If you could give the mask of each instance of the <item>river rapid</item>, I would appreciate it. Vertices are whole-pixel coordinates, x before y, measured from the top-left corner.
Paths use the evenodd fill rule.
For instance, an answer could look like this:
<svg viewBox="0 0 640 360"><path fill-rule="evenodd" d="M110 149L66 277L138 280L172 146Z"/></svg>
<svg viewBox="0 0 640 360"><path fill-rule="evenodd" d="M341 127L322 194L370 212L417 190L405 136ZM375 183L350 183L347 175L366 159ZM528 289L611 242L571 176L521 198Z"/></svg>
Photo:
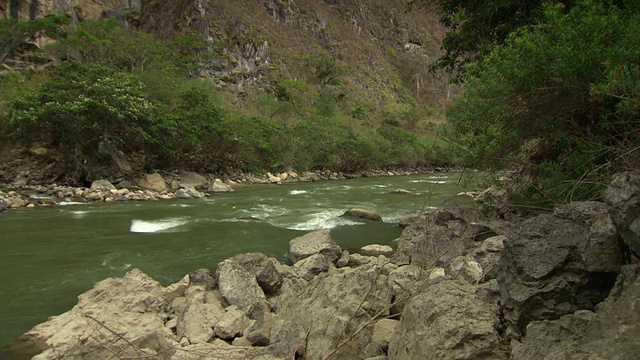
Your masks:
<svg viewBox="0 0 640 360"><path fill-rule="evenodd" d="M89 289L98 281L111 276L121 276L131 268L138 268L165 285L175 282L188 273L199 268L215 268L218 262L240 253L261 252L284 261L287 257L289 240L316 229L332 228L334 239L342 248L355 249L374 243L387 244L402 233L397 224L402 216L421 210L440 206L444 200L466 189L459 184L460 173L427 174L277 185L257 185L237 187L234 193L216 193L204 199L76 205L19 210L0 214L0 344L4 344L51 316L67 311L75 304L77 295ZM355 207L369 209L381 215L385 223L363 223L339 217L344 211ZM397 188L407 189L411 194L391 194Z"/></svg>

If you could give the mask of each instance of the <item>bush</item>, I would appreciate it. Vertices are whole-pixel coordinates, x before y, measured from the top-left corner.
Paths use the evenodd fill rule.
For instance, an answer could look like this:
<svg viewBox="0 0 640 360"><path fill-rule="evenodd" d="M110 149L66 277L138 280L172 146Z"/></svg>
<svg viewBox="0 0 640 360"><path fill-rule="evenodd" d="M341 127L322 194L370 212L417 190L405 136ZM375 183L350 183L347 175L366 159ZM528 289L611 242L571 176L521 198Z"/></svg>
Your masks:
<svg viewBox="0 0 640 360"><path fill-rule="evenodd" d="M136 151L155 142L159 138L155 132L159 119L159 105L147 99L141 83L133 77L99 65L69 61L58 66L35 92L20 96L8 103L12 134L17 139L29 142L37 134L47 134L51 143L64 149L71 158L83 153L85 147L106 139L125 150Z"/></svg>
<svg viewBox="0 0 640 360"><path fill-rule="evenodd" d="M639 145L638 114L640 110L640 61L640 48L637 44L637 34L640 30L640 15L637 8L617 6L612 3L588 0L577 2L568 13L561 5L547 5L543 20L536 26L525 28L509 36L503 46L495 46L482 62L471 68L472 75L462 97L456 100L455 105L448 113L448 119L457 133L458 139L474 156L470 161L475 165L495 166L518 163L541 179L539 188L551 201L560 202L593 197L593 191L582 191L580 184L597 184L603 175L629 163L629 157L636 153Z"/></svg>

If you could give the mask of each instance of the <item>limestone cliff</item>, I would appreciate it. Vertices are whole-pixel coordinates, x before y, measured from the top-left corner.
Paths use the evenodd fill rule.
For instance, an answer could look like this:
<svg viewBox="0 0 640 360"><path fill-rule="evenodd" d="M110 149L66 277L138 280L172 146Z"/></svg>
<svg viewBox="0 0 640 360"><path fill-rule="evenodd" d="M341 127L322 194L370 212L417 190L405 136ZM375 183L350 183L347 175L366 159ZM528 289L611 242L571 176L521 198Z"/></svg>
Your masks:
<svg viewBox="0 0 640 360"><path fill-rule="evenodd" d="M130 11L139 10L142 4L142 0L10 0L7 2L0 3L0 18L11 18L22 20L38 18L50 13L61 14L65 14L73 18L83 17L91 19L109 18L114 17L120 20L126 20L127 15Z"/></svg>
<svg viewBox="0 0 640 360"><path fill-rule="evenodd" d="M406 11L406 2L402 0L376 1L348 0L244 0L240 1L204 0L159 1L149 0L12 0L0 4L0 18L14 18L22 20L43 16L50 13L65 14L74 22L84 19L101 19L114 17L127 25L135 25L138 29L156 34L159 38L168 39L183 31L196 31L221 45L218 54L202 65L199 75L213 80L236 103L248 96L272 91L273 80L283 78L308 80L309 74L300 60L301 56L321 53L329 55L349 68L349 73L341 79L353 89L360 89L360 96L385 102L391 98L413 99L440 109L452 95L446 79L429 74L427 65L439 55L441 39L445 30L438 22L436 13L420 10Z"/></svg>

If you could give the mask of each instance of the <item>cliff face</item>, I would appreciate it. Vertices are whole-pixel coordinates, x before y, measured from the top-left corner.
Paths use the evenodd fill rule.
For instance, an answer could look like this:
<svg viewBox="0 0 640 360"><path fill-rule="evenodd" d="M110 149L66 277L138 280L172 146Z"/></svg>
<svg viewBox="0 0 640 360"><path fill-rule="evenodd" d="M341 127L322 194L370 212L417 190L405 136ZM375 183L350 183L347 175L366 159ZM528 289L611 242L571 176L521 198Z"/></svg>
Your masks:
<svg viewBox="0 0 640 360"><path fill-rule="evenodd" d="M92 19L109 18L114 17L120 20L125 20L128 13L133 10L139 10L142 4L142 0L10 0L7 2L0 3L0 18L6 19L11 18L22 20L38 18L50 13L61 14L65 14L75 19L82 17Z"/></svg>
<svg viewBox="0 0 640 360"><path fill-rule="evenodd" d="M270 87L276 79L295 79L312 81L309 70L301 60L304 55L327 54L348 68L348 73L341 77L341 81L353 89L360 89L360 96L373 100L386 101L390 99L414 100L441 109L450 97L450 89L446 79L431 75L427 70L429 63L437 58L440 52L440 40L446 31L438 22L437 14L421 10L406 12L406 2L402 0L242 0L234 1L212 0L185 0L167 1L145 0L10 0L0 4L0 18L30 19L53 13L68 15L74 23L83 19L101 19L114 17L125 23L135 17L137 29L153 33L160 38L167 39L187 30L195 31L221 45L220 56L214 56L202 65L200 76L211 79L238 104L248 95L274 91Z"/></svg>
<svg viewBox="0 0 640 360"><path fill-rule="evenodd" d="M175 2L143 1L141 12L141 28L167 39L173 33L189 28L226 46L220 59L214 59L202 69L202 76L213 79L218 85L239 93L266 90L273 79L284 78L311 81L309 73L300 59L303 55L328 54L351 70L340 79L353 88L359 88L367 98L384 100L396 96L414 99L435 107L442 107L450 96L447 80L429 74L427 67L440 55L440 41L446 30L439 24L437 14L422 10L406 11L406 2L402 0L371 1L351 0L263 0L223 1L182 0Z"/></svg>

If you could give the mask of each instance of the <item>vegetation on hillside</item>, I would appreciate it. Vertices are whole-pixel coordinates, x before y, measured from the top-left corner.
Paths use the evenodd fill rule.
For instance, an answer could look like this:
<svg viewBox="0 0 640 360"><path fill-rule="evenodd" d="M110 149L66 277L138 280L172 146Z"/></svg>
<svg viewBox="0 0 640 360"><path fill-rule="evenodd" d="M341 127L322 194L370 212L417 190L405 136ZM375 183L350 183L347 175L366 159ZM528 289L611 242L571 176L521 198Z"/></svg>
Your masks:
<svg viewBox="0 0 640 360"><path fill-rule="evenodd" d="M296 55L307 74L307 81L282 77L274 81L274 91L257 97L249 110L239 111L223 101L216 86L209 80L198 80L199 66L209 59L221 56L222 49L226 44L206 39L194 32L185 31L163 41L144 31L123 28L114 20L84 20L77 27L65 26L63 21L47 31L55 31L60 39L40 52L40 57L57 59L58 64L47 71L7 73L0 80L0 136L7 143L29 146L36 144L60 149L66 166L58 169L73 181L83 181L91 172L91 168L109 160L99 150L106 144L128 154L142 154L148 169L170 169L177 167L208 173L218 173L233 170L258 171L280 171L290 166L299 170L326 169L337 171L356 171L374 168L411 167L449 163L445 144L438 141L416 125L432 115L434 111L408 98L400 104L391 97L383 121L372 118L374 105L356 89L340 80L352 70L340 60L328 54ZM27 41L38 32L40 20L20 22L35 28L32 33L25 33L21 41Z"/></svg>
<svg viewBox="0 0 640 360"><path fill-rule="evenodd" d="M463 94L448 111L450 130L473 164L492 168L518 168L521 174L526 174L530 185L524 192L529 201L534 200L543 206L575 200L597 198L602 186L613 172L637 168L640 161L640 45L637 38L640 31L640 7L633 1L581 0L568 7L556 2L547 2L541 5L539 15L532 20L522 21L506 34L500 35L504 26L498 23L487 38L489 43L482 43L472 48L482 54L475 57L466 57L463 72L468 79ZM457 52L448 53L460 64L458 55L469 49L457 47ZM449 38L465 38L471 34L463 27L458 35ZM502 9L502 1L487 3L488 8ZM461 6L458 1L438 1L439 5ZM470 15L466 11L460 10L462 18Z"/></svg>

